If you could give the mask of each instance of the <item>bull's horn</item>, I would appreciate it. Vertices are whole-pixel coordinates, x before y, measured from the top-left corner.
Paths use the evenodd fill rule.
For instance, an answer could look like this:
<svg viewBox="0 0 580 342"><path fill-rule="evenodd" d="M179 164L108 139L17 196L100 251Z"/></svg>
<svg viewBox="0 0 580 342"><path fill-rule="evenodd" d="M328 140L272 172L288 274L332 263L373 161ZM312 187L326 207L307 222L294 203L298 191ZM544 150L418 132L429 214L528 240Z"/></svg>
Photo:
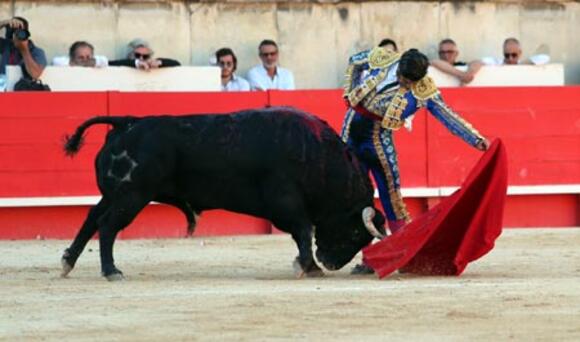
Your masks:
<svg viewBox="0 0 580 342"><path fill-rule="evenodd" d="M375 214L375 209L371 207L367 207L363 209L362 214L362 219L365 226L370 234L375 237L379 239L383 239L385 236L379 232L377 228L375 226L372 220L374 218Z"/></svg>

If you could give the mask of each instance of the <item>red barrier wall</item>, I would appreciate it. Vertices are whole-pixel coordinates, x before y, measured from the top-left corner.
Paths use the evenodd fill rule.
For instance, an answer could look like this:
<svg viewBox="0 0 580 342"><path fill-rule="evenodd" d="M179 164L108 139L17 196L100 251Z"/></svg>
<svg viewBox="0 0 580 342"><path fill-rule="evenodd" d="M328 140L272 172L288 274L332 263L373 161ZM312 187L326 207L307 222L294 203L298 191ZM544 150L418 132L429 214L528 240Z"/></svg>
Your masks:
<svg viewBox="0 0 580 342"><path fill-rule="evenodd" d="M0 140L0 198L99 195L94 180L93 160L104 139L107 127L99 126L90 129L85 146L73 160L64 156L61 147L64 134L71 134L81 122L95 115L129 115L217 113L270 106L289 105L311 112L325 120L338 131L345 111L340 90L325 90L251 92L241 93L125 93L117 92L83 93L0 93L0 125L4 128ZM509 157L509 185L580 184L580 87L543 87L511 88L458 88L441 90L447 102L488 137L501 137L506 145ZM403 129L394 135L399 155L403 187L434 187L459 185L480 154L449 133L426 112L416 114L412 133ZM54 237L70 237L82 222L87 209L80 207L0 208L0 238L27 238L39 235ZM578 193L547 196L539 195L510 197L506 211L506 223L511 226L544 225L580 225ZM126 237L181 236L185 231L185 221L178 211L164 206L151 206L122 235ZM269 224L263 220L216 211L205 215L200 224L200 234L261 233L270 231ZM408 198L413 213L423 211L429 202L426 198ZM531 203L544 209L525 212Z"/></svg>
<svg viewBox="0 0 580 342"><path fill-rule="evenodd" d="M509 158L509 185L561 184L578 184L580 177L580 87L537 87L515 88L452 88L443 90L446 101L450 104L485 135L491 138L501 137L506 146ZM435 120L429 118L428 125L429 186L452 185L459 184L479 156L463 144L454 143L454 138Z"/></svg>
<svg viewBox="0 0 580 342"><path fill-rule="evenodd" d="M71 133L85 120L96 115L108 115L108 93L40 93L36 94L16 93L1 93L0 98L0 126L3 132L0 136L0 197L65 196L93 194L98 193L94 180L94 169L91 162L104 140L105 126L96 127L88 134L83 152L73 160L63 155L62 144L65 133Z"/></svg>

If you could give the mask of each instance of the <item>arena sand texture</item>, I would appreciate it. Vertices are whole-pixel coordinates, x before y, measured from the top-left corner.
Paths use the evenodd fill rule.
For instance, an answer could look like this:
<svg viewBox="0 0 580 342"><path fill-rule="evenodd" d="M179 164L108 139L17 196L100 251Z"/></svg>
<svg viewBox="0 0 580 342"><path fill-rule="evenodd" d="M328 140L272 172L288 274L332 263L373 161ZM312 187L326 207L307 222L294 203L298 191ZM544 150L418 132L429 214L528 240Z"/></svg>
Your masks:
<svg viewBox="0 0 580 342"><path fill-rule="evenodd" d="M123 282L109 283L99 275L98 242L91 241L68 279L60 279L60 255L70 241L0 241L0 340L72 340L76 341L105 340L171 341L188 340L274 340L369 341L373 340L406 341L418 340L471 341L513 340L530 341L580 341L580 229L506 229L491 253L469 266L461 277L422 277L394 274L380 281L374 276L351 276L348 272L361 255L339 272L326 272L326 277L313 279L294 279L291 263L297 251L291 238L285 235L155 240L118 241L115 248L117 266L124 271L127 279Z"/></svg>

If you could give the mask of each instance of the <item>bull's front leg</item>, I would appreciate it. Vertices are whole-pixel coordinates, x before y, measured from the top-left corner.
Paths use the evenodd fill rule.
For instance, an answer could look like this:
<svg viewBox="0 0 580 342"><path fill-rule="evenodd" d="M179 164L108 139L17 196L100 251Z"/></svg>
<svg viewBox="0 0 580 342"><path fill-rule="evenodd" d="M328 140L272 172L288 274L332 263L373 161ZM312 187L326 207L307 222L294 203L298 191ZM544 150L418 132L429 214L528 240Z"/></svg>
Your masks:
<svg viewBox="0 0 580 342"><path fill-rule="evenodd" d="M311 277L319 277L324 275L322 270L316 263L312 251L312 235L311 230L302 229L297 233L292 233L292 236L296 243L299 251L299 254L293 263L293 266L297 276L300 278L304 276Z"/></svg>

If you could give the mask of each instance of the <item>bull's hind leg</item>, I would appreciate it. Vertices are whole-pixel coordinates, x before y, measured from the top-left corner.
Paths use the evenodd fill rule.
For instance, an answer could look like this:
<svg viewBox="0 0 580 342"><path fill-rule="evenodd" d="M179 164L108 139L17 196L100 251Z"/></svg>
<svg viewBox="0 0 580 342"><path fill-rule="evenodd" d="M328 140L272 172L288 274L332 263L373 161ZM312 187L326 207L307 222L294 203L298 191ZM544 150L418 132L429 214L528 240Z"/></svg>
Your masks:
<svg viewBox="0 0 580 342"><path fill-rule="evenodd" d="M115 198L104 215L98 220L99 232L99 240L102 275L106 277L108 281L123 280L123 273L114 265L113 251L113 247L117 234L124 228L131 223L137 215L150 201L142 195L130 192L125 192L119 197Z"/></svg>
<svg viewBox="0 0 580 342"><path fill-rule="evenodd" d="M63 268L61 275L62 277L66 277L71 272L75 265L77 260L88 242L95 234L98 228L97 224L97 220L106 210L107 206L107 202L103 197L95 206L91 208L81 228L69 248L65 250L61 259L61 263Z"/></svg>

